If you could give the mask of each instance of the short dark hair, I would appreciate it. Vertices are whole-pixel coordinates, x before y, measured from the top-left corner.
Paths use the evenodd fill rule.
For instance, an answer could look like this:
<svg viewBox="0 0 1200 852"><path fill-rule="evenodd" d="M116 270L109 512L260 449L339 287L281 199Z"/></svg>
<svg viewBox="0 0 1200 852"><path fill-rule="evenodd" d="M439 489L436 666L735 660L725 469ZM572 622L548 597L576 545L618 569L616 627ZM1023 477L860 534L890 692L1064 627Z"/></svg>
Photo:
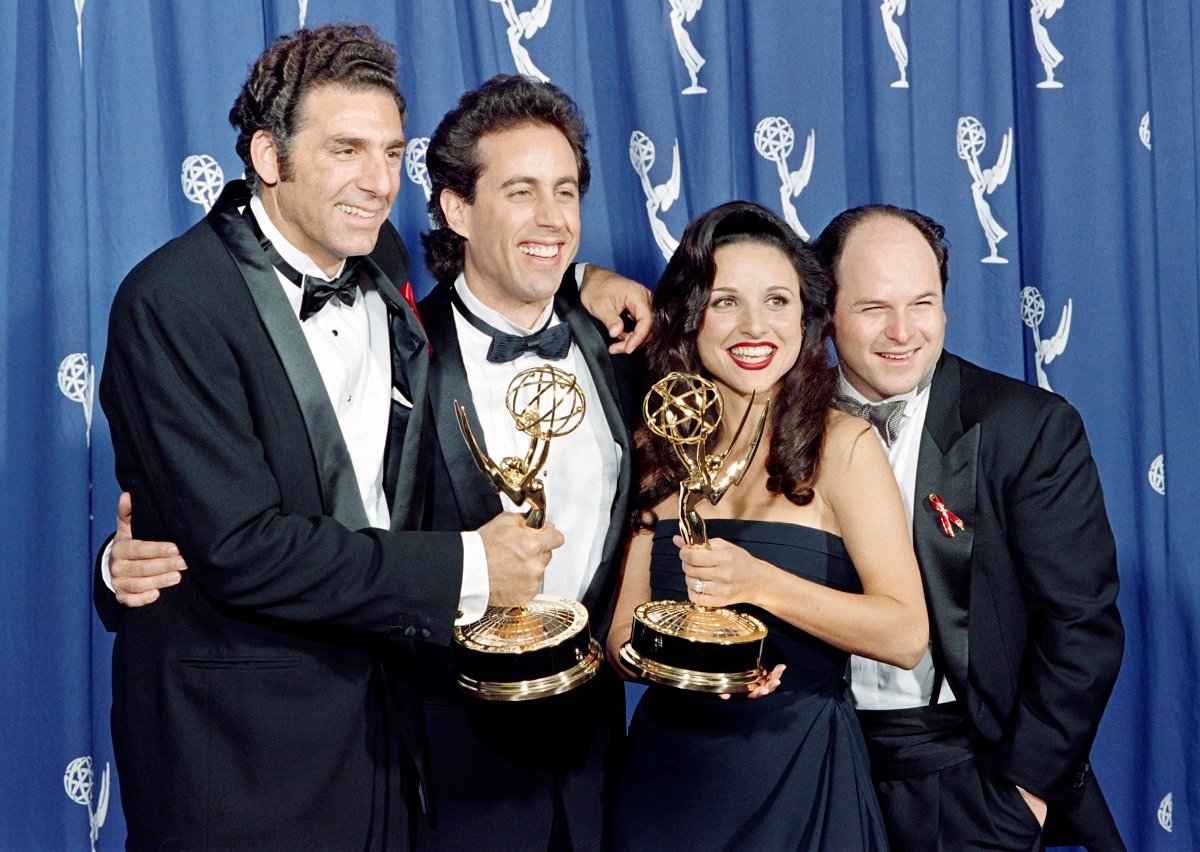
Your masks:
<svg viewBox="0 0 1200 852"><path fill-rule="evenodd" d="M289 156L294 135L298 130L299 112L304 95L316 88L327 85L338 85L354 90L379 89L394 97L402 122L406 114L406 103L396 81L397 54L394 48L365 25L333 24L280 36L256 60L229 114L229 121L238 132L236 149L245 166L247 184L252 192L257 192L260 183L251 159L251 140L257 131L264 130L272 136L278 148L280 172L284 181L291 178Z"/></svg>
<svg viewBox="0 0 1200 852"><path fill-rule="evenodd" d="M948 281L949 244L945 237L945 228L930 217L915 210L884 204L869 204L848 209L839 214L826 226L814 244L817 255L828 271L833 285L830 303L831 309L836 302L838 285L835 268L850 234L858 225L873 218L890 217L907 222L919 231L929 245L936 257L943 295Z"/></svg>
<svg viewBox="0 0 1200 852"><path fill-rule="evenodd" d="M810 246L773 212L750 201L727 202L700 215L687 226L653 293L653 332L646 346L647 373L653 380L675 371L704 374L697 343L717 271L714 255L720 247L742 243L758 243L778 249L790 262L798 278L804 319L800 352L771 403L771 439L767 457L768 489L799 505L807 505L813 497L829 411L836 385L836 376L830 364L826 343L831 323L828 275ZM653 522L652 508L676 489L684 472L671 447L642 426L634 436L640 487L635 502L634 525L639 528Z"/></svg>
<svg viewBox="0 0 1200 852"><path fill-rule="evenodd" d="M434 132L426 151L426 163L431 185L428 213L433 227L430 233L422 234L426 266L436 280L452 279L462 272L464 261L465 240L449 228L441 209L440 198L443 191L450 190L469 203L474 203L477 180L483 165L479 157L477 143L484 135L528 124L544 124L560 129L572 148L578 170L579 190L581 198L590 184L590 169L586 147L588 133L579 108L571 98L553 84L523 75L497 75L462 96L456 107L445 115Z"/></svg>

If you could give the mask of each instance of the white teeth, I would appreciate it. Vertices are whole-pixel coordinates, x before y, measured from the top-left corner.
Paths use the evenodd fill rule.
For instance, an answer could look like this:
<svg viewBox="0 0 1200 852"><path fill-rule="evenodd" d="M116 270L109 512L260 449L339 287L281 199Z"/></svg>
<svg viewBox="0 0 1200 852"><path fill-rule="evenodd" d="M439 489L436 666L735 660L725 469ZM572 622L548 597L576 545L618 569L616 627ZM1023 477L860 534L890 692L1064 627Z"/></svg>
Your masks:
<svg viewBox="0 0 1200 852"><path fill-rule="evenodd" d="M735 357L743 359L764 358L769 356L773 351L773 347L766 345L761 345L757 346L743 346L735 347L730 350L731 354Z"/></svg>
<svg viewBox="0 0 1200 852"><path fill-rule="evenodd" d="M897 354L885 353L880 353L881 357L891 360L905 360L910 357L912 353Z"/></svg>
<svg viewBox="0 0 1200 852"><path fill-rule="evenodd" d="M359 218L369 219L374 217L375 213L355 207L344 204L339 204L335 206L341 211Z"/></svg>
<svg viewBox="0 0 1200 852"><path fill-rule="evenodd" d="M555 245L527 244L521 244L518 249L523 253L540 258L551 258L556 257L559 253L559 247Z"/></svg>

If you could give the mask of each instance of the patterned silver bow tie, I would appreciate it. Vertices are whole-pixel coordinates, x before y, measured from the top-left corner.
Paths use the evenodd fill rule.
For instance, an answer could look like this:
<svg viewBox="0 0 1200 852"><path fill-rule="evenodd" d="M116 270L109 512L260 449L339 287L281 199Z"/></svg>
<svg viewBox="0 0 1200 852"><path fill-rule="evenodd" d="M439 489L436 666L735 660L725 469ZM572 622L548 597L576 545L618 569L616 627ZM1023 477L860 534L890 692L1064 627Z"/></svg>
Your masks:
<svg viewBox="0 0 1200 852"><path fill-rule="evenodd" d="M876 429L886 446L890 448L898 436L906 405L906 400L895 400L874 404L862 403L838 393L834 398L834 406L849 414L866 420Z"/></svg>
<svg viewBox="0 0 1200 852"><path fill-rule="evenodd" d="M898 399L873 404L860 402L839 392L835 394L833 404L836 408L854 416L867 420L876 430L887 447L891 447L898 436L905 410L906 400ZM931 386L934 370L929 370L918 383L914 393L917 397Z"/></svg>

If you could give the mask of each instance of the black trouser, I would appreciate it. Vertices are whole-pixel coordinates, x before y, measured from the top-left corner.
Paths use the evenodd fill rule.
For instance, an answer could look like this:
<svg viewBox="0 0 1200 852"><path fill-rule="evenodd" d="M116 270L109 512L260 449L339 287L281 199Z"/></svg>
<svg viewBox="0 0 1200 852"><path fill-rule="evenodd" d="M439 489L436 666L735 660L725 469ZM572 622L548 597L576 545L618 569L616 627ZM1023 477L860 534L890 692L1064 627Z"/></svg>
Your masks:
<svg viewBox="0 0 1200 852"><path fill-rule="evenodd" d="M996 756L990 745L976 736L957 703L892 711L858 711L867 741L876 788L892 848L896 852L991 850L1043 850L1041 826L1013 783L995 773Z"/></svg>

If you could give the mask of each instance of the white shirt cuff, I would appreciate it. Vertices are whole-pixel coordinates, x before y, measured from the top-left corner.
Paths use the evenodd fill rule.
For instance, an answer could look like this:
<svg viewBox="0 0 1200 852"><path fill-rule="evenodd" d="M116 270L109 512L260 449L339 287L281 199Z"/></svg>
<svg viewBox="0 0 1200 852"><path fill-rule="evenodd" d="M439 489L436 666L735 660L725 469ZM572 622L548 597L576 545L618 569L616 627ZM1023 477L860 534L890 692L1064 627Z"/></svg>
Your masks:
<svg viewBox="0 0 1200 852"><path fill-rule="evenodd" d="M113 541L110 539L103 552L101 559L101 571L103 581L109 590L115 593L112 580L111 569L111 561L113 546Z"/></svg>
<svg viewBox="0 0 1200 852"><path fill-rule="evenodd" d="M574 268L576 284L578 289L581 289L583 284L586 269L588 264L585 262L577 262Z"/></svg>
<svg viewBox="0 0 1200 852"><path fill-rule="evenodd" d="M479 620L484 614L490 594L486 555L482 537L478 532L461 532L463 547L463 567L459 603L459 616L455 621L455 626L463 626Z"/></svg>

